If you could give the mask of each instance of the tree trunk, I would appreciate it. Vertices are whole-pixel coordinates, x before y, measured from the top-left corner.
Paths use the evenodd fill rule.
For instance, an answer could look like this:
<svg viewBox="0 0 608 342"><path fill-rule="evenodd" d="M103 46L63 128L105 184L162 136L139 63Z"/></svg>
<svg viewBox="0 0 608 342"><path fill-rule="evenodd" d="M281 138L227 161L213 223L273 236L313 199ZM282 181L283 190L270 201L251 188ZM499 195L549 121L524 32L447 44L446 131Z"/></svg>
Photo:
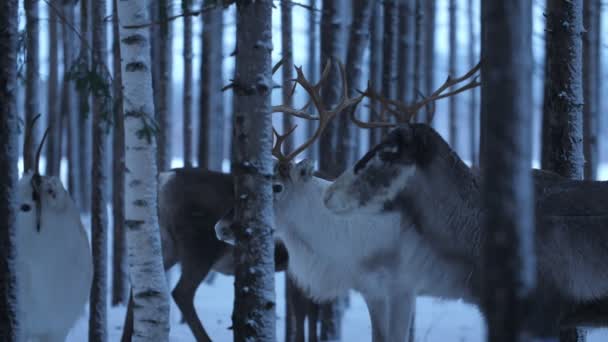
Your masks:
<svg viewBox="0 0 608 342"><path fill-rule="evenodd" d="M532 8L530 0L514 0L506 2L483 0L482 5L482 17L484 28L482 43L484 63L482 69L482 95L484 102L482 114L486 123L486 147L482 156L482 194L485 214L483 220L488 232L482 239L482 305L488 327L487 340L494 342L530 341L532 337L527 330L528 317L524 302L530 295L534 287L535 270L534 257L534 202L530 169L531 159L531 117L528 110L532 107L531 87L532 63Z"/></svg>
<svg viewBox="0 0 608 342"><path fill-rule="evenodd" d="M125 154L124 119L120 43L120 39L118 17L117 0L113 0L113 21L112 25L113 47L113 63L114 77L113 81L114 109L113 149L112 170L113 174L112 181L112 210L113 214L112 277L112 305L127 304L128 300L128 281L126 257L124 220L125 216L124 208L125 204L124 200L125 182L125 165L124 154Z"/></svg>
<svg viewBox="0 0 608 342"><path fill-rule="evenodd" d="M26 43L26 73L25 96L25 122L31 122L34 116L39 115L39 89L40 85L39 78L39 16L38 1L34 0L25 0L24 5L26 20L26 30L27 34ZM24 170L33 168L35 153L35 147L32 143L31 149L23 152L24 160ZM32 141L39 141L38 136L38 130L34 128L31 133L31 137Z"/></svg>
<svg viewBox="0 0 608 342"><path fill-rule="evenodd" d="M318 2L317 0L309 0L309 6L314 9L307 12L309 13L308 20L308 46L307 79L311 82L317 82L319 75L319 31L318 33L319 25L317 16ZM316 141L306 152L307 158L314 160L318 160L319 147ZM313 136L316 128L316 123L312 121L307 121L307 136ZM309 109L310 114L316 114L314 106L310 106Z"/></svg>
<svg viewBox="0 0 608 342"><path fill-rule="evenodd" d="M399 19L398 0L383 0L384 8L384 16L383 53L382 93L385 98L390 99L397 99L397 94L398 76L397 74L399 62L398 58L399 54ZM383 129L385 132L389 129ZM386 120L390 120L390 118L386 118Z"/></svg>
<svg viewBox="0 0 608 342"><path fill-rule="evenodd" d="M600 102L600 95L598 87L598 79L601 78L601 60L599 59L601 18L601 5L599 0L584 0L584 24L586 32L583 41L583 97L584 101L583 124L583 148L585 164L584 165L584 179L593 180L597 178L598 155L598 142Z"/></svg>
<svg viewBox="0 0 608 342"><path fill-rule="evenodd" d="M436 0L425 0L424 17L424 55L425 57L423 62L424 66L424 93L428 96L434 91L435 71L435 41L436 19ZM429 124L430 114L425 112L425 122Z"/></svg>
<svg viewBox="0 0 608 342"><path fill-rule="evenodd" d="M74 42L76 38L75 34L66 26L62 31L63 47L64 65L62 85L61 106L61 114L67 121L67 151L68 173L68 188L72 196L76 203L80 203L79 196L79 178L78 174L79 170L78 153L79 146L78 141L78 114L75 107L75 87L69 78L69 73L76 61L75 48ZM64 18L71 25L75 24L75 3L68 2L63 5L62 9Z"/></svg>
<svg viewBox="0 0 608 342"><path fill-rule="evenodd" d="M353 97L358 96L358 90L363 89L364 85L362 83L364 53L370 38L370 28L371 12L376 0L353 0L353 20L350 29L349 39L346 60L346 76L348 87L348 96ZM338 135L339 139L337 147L337 163L342 171L355 161L356 153L356 149L359 145L357 137L353 132L354 128L348 115L344 113L336 118L338 122ZM348 110L357 110L354 107Z"/></svg>
<svg viewBox="0 0 608 342"><path fill-rule="evenodd" d="M416 26L415 7L415 0L403 0L399 2L400 29L399 62L399 70L398 74L399 80L398 89L398 99L405 103L412 103L415 97L414 80L415 42Z"/></svg>
<svg viewBox="0 0 608 342"><path fill-rule="evenodd" d="M155 39L155 44L158 44L158 61L154 61L158 64L158 83L154 86L158 88L157 93L157 102L156 114L159 130L157 135L158 147L157 151L158 157L158 170L162 172L170 168L172 152L171 143L172 142L171 135L171 99L172 79L171 75L172 65L172 56L170 28L170 21L167 20L170 12L170 3L166 0L158 0L158 19L160 23L158 30L158 39Z"/></svg>
<svg viewBox="0 0 608 342"><path fill-rule="evenodd" d="M236 231L235 260L239 261L236 266L235 275L235 300L233 324L234 328L234 341L276 341L275 320L274 261L273 220L271 180L273 164L270 152L273 138L270 102L272 87L271 75L272 25L271 20L272 0L238 0L237 5L237 43L236 68L234 84L234 157L233 172L235 179L235 193L239 199L235 207Z"/></svg>
<svg viewBox="0 0 608 342"><path fill-rule="evenodd" d="M457 7L456 0L449 0L449 61L448 74L453 77L456 77L457 73L457 51L458 47L456 35L457 35ZM457 99L454 95L449 98L449 144L454 150L458 151L458 145L459 141L458 130L459 118L457 104ZM453 86L451 90L455 89Z"/></svg>
<svg viewBox="0 0 608 342"><path fill-rule="evenodd" d="M293 58L293 48L292 43L293 39L292 32L292 4L288 1L281 1L281 31L282 53L282 59L283 63L282 68L282 104L292 107L293 105L293 100L291 96L291 90L292 84L294 63ZM291 115L282 115L282 121L283 131L289 130L294 125ZM293 135L290 135L284 143L284 149L287 151L291 151L295 140Z"/></svg>
<svg viewBox="0 0 608 342"><path fill-rule="evenodd" d="M565 1L557 0L549 0L547 4L546 55L545 91L544 96L542 138L542 168L554 171L566 177L577 179L583 179L582 119L583 115L582 72L582 39L583 25L582 0Z"/></svg>
<svg viewBox="0 0 608 342"><path fill-rule="evenodd" d="M61 155L61 147L59 143L60 139L61 131L59 107L59 75L59 18L53 9L48 8L48 35L49 56L47 88L47 111L49 126L49 133L46 154L47 161L46 166L46 175L52 175L59 176L59 166Z"/></svg>
<svg viewBox="0 0 608 342"><path fill-rule="evenodd" d="M222 64L223 32L223 11L219 8L207 11L203 15L202 49L201 76L202 83L200 100L200 120L198 161L199 165L214 170L221 170L224 154L224 112L223 95L221 91L223 84Z"/></svg>
<svg viewBox="0 0 608 342"><path fill-rule="evenodd" d="M0 196L0 316L0 340L8 342L21 341L17 315L17 300L18 288L16 283L15 246L17 204L16 199L18 176L17 166L18 162L18 127L17 94L17 51L18 29L18 0L0 2L0 53L0 133Z"/></svg>
<svg viewBox="0 0 608 342"><path fill-rule="evenodd" d="M415 50L414 73L413 77L414 83L414 92L418 91L422 89L427 89L424 85L426 79L424 74L425 68L425 51L426 53L425 42L426 35L424 31L425 13L425 1L429 0L415 0L416 4L415 5L416 12L415 16L416 20L415 27ZM428 122L430 119L430 115L425 111L418 112L417 121L420 122ZM418 98L418 94L414 93L414 99Z"/></svg>
<svg viewBox="0 0 608 342"><path fill-rule="evenodd" d="M553 171L565 177L576 179L583 179L583 111L582 68L583 46L582 38L583 30L583 17L582 0L575 0L566 2L558 0L548 0L546 14L546 55L542 137L542 157L541 164L542 168ZM560 342L574 342L584 339L585 331L580 329L565 329L560 332Z"/></svg>
<svg viewBox="0 0 608 342"><path fill-rule="evenodd" d="M92 162L91 217L91 240L93 260L93 280L90 299L89 334L89 341L97 341L102 342L107 341L107 307L106 303L107 297L107 236L106 193L107 182L105 170L107 147L106 133L111 109L106 106L107 100L99 90L92 93L93 100L92 113ZM105 72L105 60L107 53L106 31L105 27L106 5L106 0L97 0L92 3L93 44L92 71L98 78L105 80L109 76Z"/></svg>
<svg viewBox="0 0 608 342"><path fill-rule="evenodd" d="M477 127L478 123L478 110L477 89L470 90L469 115L469 144L471 164L474 165L478 165L478 148L477 141L478 131ZM468 32L468 49L469 65L471 66L475 65L478 58L475 49L476 40L474 23L475 23L476 18L473 11L474 7L474 0L467 0Z"/></svg>
<svg viewBox="0 0 608 342"><path fill-rule="evenodd" d="M134 305L134 341L168 341L169 327L169 297L163 265L157 209L156 150L154 135L154 110L152 98L149 30L145 28L135 29L128 29L124 26L141 24L149 22L145 0L118 1L118 17L121 24L120 29L121 70L123 79L123 93L126 173L125 178L125 219L128 262Z"/></svg>
<svg viewBox="0 0 608 342"><path fill-rule="evenodd" d="M324 66L329 60L333 61L333 65L325 82L322 91L322 105L326 108L333 108L341 96L342 88L340 72L336 62L341 61L345 48L343 37L345 8L342 0L323 0L321 22L321 54L320 63ZM343 171L344 167L338 164L337 148L339 139L338 132L338 122L334 120L327 125L324 135L320 136L319 149L319 169L331 177L336 177ZM321 340L334 340L340 338L342 312L340 303L341 299L321 305Z"/></svg>
<svg viewBox="0 0 608 342"><path fill-rule="evenodd" d="M78 87L79 97L78 124L79 157L78 159L80 163L79 168L80 182L80 201L79 205L80 209L86 212L90 211L90 179L91 173L87 172L91 166L91 147L91 140L90 133L91 121L88 114L89 110L90 96L89 90L85 87ZM84 39L90 39L89 12L89 8L90 0L80 0L81 5L80 12L81 19L80 24L80 31ZM81 41L79 63L83 63L87 70L90 68L90 55L88 46Z"/></svg>
<svg viewBox="0 0 608 342"><path fill-rule="evenodd" d="M382 67L383 25L382 6L381 1L376 1L373 8L372 19L370 27L370 57L369 74L370 84L373 90L379 93L382 85ZM371 99L370 104L370 121L378 120L381 118L376 118L374 114L380 112L380 102ZM369 145L373 146L380 142L381 136L381 129L372 129L370 132Z"/></svg>
<svg viewBox="0 0 608 342"><path fill-rule="evenodd" d="M192 16L185 16L184 20L183 38L184 78L183 103L183 151L184 167L192 167L193 163L192 142L192 111L193 71L192 23ZM182 11L185 13L191 11L191 0L182 0Z"/></svg>

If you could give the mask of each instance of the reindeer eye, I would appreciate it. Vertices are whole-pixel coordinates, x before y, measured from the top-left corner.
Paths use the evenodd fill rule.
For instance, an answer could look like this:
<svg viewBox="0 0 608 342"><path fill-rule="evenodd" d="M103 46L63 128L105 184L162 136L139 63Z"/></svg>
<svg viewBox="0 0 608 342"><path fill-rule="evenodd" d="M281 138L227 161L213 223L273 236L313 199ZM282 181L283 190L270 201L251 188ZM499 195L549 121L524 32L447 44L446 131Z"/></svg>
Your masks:
<svg viewBox="0 0 608 342"><path fill-rule="evenodd" d="M400 156L401 155L398 146L388 146L380 151L379 154L380 159L384 161L393 161L397 160Z"/></svg>
<svg viewBox="0 0 608 342"><path fill-rule="evenodd" d="M31 206L28 204L23 204L20 206L20 210L24 212L29 212L31 210Z"/></svg>
<svg viewBox="0 0 608 342"><path fill-rule="evenodd" d="M283 186L280 184L274 184L272 187L274 193L279 193L283 191Z"/></svg>

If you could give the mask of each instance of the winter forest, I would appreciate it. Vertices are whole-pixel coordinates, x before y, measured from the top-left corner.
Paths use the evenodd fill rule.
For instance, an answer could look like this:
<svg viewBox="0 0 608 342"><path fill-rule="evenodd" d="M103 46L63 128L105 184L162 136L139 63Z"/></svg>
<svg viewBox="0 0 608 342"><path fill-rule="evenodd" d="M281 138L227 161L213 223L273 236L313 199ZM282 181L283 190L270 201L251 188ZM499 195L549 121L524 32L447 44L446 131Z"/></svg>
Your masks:
<svg viewBox="0 0 608 342"><path fill-rule="evenodd" d="M0 342L214 341L533 342L608 342L608 118L603 83L608 74L606 2L597 0L0 0Z"/></svg>

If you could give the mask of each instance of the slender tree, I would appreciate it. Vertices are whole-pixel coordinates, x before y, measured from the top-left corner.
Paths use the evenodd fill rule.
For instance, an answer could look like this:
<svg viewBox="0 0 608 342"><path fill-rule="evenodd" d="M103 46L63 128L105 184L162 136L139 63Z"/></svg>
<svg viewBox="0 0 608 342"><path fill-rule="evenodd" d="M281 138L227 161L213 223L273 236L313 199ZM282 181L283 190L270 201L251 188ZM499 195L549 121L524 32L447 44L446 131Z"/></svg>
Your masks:
<svg viewBox="0 0 608 342"><path fill-rule="evenodd" d="M566 2L557 0L548 0L546 11L546 51L545 80L542 128L542 153L541 164L542 168L553 171L565 177L576 179L583 179L583 83L582 68L583 46L583 5L582 0L575 0ZM585 337L585 331L581 329L565 329L560 332L560 341L565 342L583 341Z"/></svg>
<svg viewBox="0 0 608 342"><path fill-rule="evenodd" d="M483 219L487 232L482 238L482 277L483 281L482 304L488 327L488 341L527 341L525 300L529 297L534 286L534 278L533 229L534 215L532 182L530 170L531 158L531 118L528 113L532 105L531 90L532 59L531 38L532 33L531 0L515 0L502 2L491 0L482 0L483 35L482 46L484 62L482 70L482 94L483 102L482 113L485 123L486 144L482 156L482 195L485 215Z"/></svg>
<svg viewBox="0 0 608 342"><path fill-rule="evenodd" d="M398 98L405 103L411 103L414 98L414 80L415 42L416 23L415 12L415 0L403 0L399 2L399 39L399 61L398 66L399 70L398 75L399 80L398 87Z"/></svg>
<svg viewBox="0 0 608 342"><path fill-rule="evenodd" d="M66 26L62 31L63 53L64 65L61 95L61 113L67 120L67 150L68 172L68 187L70 192L76 203L80 203L79 195L80 195L79 175L79 158L78 151L80 146L78 143L78 115L75 104L76 95L74 83L70 81L69 73L72 69L76 60L76 52L74 43L76 36L72 30L67 27L75 25L75 7L78 2L64 1L62 9L63 16L66 21Z"/></svg>
<svg viewBox="0 0 608 342"><path fill-rule="evenodd" d="M125 241L125 228L124 224L125 216L124 209L125 171L124 148L125 150L124 123L124 116L122 90L122 80L119 25L117 18L112 22L113 49L113 66L114 74L113 83L114 105L113 109L114 113L113 146L112 173L112 201L113 223L112 260L112 305L127 304L128 286ZM118 17L117 0L113 0L113 19Z"/></svg>
<svg viewBox="0 0 608 342"><path fill-rule="evenodd" d="M423 62L424 66L424 93L428 95L432 93L434 89L435 65L435 42L436 20L436 0L427 0L423 2L425 6L424 11L424 28L423 32L424 36L424 55L425 57ZM426 118L427 123L430 118L428 114Z"/></svg>
<svg viewBox="0 0 608 342"><path fill-rule="evenodd" d="M201 75L202 85L200 89L201 93L199 97L200 105L200 123L198 149L198 165L221 171L224 146L224 104L221 89L224 85L222 72L223 22L223 15L221 7L204 12L203 17L203 25L202 42L203 50L201 66ZM214 0L206 0L205 4L212 4Z"/></svg>
<svg viewBox="0 0 608 342"><path fill-rule="evenodd" d="M319 76L319 36L318 29L319 31L318 10L318 0L309 0L309 5L311 9L308 13L308 50L307 71L307 79L312 82L316 82ZM318 146L315 142L306 152L308 158L312 160L318 160ZM316 127L316 123L312 121L308 121L307 126L307 132L308 136L312 136ZM310 105L309 110L311 114L315 113L315 107Z"/></svg>
<svg viewBox="0 0 608 342"><path fill-rule="evenodd" d="M457 75L457 51L458 47L456 35L457 35L457 7L456 0L449 0L449 6L448 10L449 14L449 66L448 71L449 75ZM458 128L459 124L458 105L456 97L454 96L449 98L449 142L452 148L458 151L458 141L459 143Z"/></svg>
<svg viewBox="0 0 608 342"><path fill-rule="evenodd" d="M50 128L46 153L47 158L46 169L46 174L58 176L61 150L59 143L61 132L59 105L60 105L59 97L60 93L59 88L59 46L61 41L59 37L59 17L55 12L54 8L48 8L48 49L49 57L47 87L47 114Z"/></svg>
<svg viewBox="0 0 608 342"><path fill-rule="evenodd" d="M171 21L167 20L169 16L169 1L165 0L159 0L157 5L159 26L158 31L158 36L154 38L154 43L157 44L156 54L154 63L158 65L158 82L154 83L154 87L156 102L156 117L159 129L157 136L158 144L157 148L158 170L163 171L170 169L171 155L171 122L170 118L171 96L171 74L172 56L170 26Z"/></svg>
<svg viewBox="0 0 608 342"><path fill-rule="evenodd" d="M370 59L369 74L370 84L374 91L380 92L382 81L382 63L383 27L382 6L381 1L377 1L372 8L372 19L370 27ZM379 129L372 129L370 133L369 145L372 146L378 143L381 137ZM373 99L370 104L370 117L373 117L375 113L379 112L380 108L380 104Z"/></svg>
<svg viewBox="0 0 608 342"><path fill-rule="evenodd" d="M31 122L34 116L39 114L39 79L39 15L38 2L35 0L25 0L24 5L26 20L26 74L25 97L25 122ZM33 145L32 150L24 151L24 170L32 167L35 153ZM38 141L37 129L33 129L31 133L33 141Z"/></svg>
<svg viewBox="0 0 608 342"><path fill-rule="evenodd" d="M282 69L282 103L288 106L293 106L293 100L291 94L291 90L292 84L294 63L293 58L293 51L292 16L292 3L289 1L281 1L281 32L282 54L282 60L283 64ZM293 118L289 115L283 115L283 122L282 122L284 131L290 129L293 125ZM294 137L290 135L287 139L284 144L286 150L288 151L292 150Z"/></svg>
<svg viewBox="0 0 608 342"><path fill-rule="evenodd" d="M398 0L383 0L384 10L384 14L383 55L382 93L385 98L394 99L397 97L397 82L398 78L397 75L399 62L398 57L399 47L398 43L399 31L399 21Z"/></svg>
<svg viewBox="0 0 608 342"><path fill-rule="evenodd" d="M598 80L601 74L601 60L599 59L601 19L600 0L584 0L584 20L585 32L583 42L583 96L584 100L583 123L583 135L584 169L584 177L591 180L596 179L597 175L598 157L598 143L600 100L598 85Z"/></svg>
<svg viewBox="0 0 608 342"><path fill-rule="evenodd" d="M324 84L322 95L322 100L324 108L331 108L337 103L341 96L342 89L340 72L336 62L341 61L346 50L343 36L345 9L343 0L323 0L322 4L321 29L321 35L320 61L323 66L330 60L334 61L333 65ZM338 136L338 121L333 121L327 126L325 134L320 138L319 147L319 167L320 171L330 176L337 176L343 171L342 166L337 163L339 159L336 155L338 142L341 137ZM340 339L342 311L338 300L321 305L321 340Z"/></svg>
<svg viewBox="0 0 608 342"><path fill-rule="evenodd" d="M15 244L17 204L16 200L17 186L18 134L17 91L17 48L18 26L18 0L0 2L0 62L0 133L0 187L0 249L0 340L8 342L21 341L18 329L17 308L17 292L15 256L16 255Z"/></svg>
<svg viewBox="0 0 608 342"><path fill-rule="evenodd" d="M183 40L184 76L183 111L183 153L184 165L190 168L193 164L192 141L192 111L193 71L193 59L192 36L192 16L185 16L184 19ZM182 0L182 10L185 14L191 10L191 0Z"/></svg>
<svg viewBox="0 0 608 342"><path fill-rule="evenodd" d="M471 163L474 165L478 164L478 153L477 138L478 132L477 128L478 124L478 103L477 96L478 92L475 88L470 91L469 112L469 146ZM476 18L474 15L474 0L467 0L468 34L468 57L469 65L475 65L478 58L475 47L476 45L475 22Z"/></svg>
<svg viewBox="0 0 608 342"><path fill-rule="evenodd" d="M92 181L91 200L91 240L93 259L93 280L90 299L89 334L89 341L107 341L107 228L106 203L106 179L105 168L107 148L105 137L111 108L106 107L107 100L104 93L95 88L92 94L93 99L92 114L92 147L92 172L91 177ZM105 80L109 75L105 75L105 59L107 51L106 32L104 19L106 14L106 0L97 0L92 3L93 44L92 71L98 79Z"/></svg>
<svg viewBox="0 0 608 342"><path fill-rule="evenodd" d="M582 0L565 1L551 0L547 2L546 17L546 50L545 83L543 113L542 142L542 156L541 165L543 169L552 170L564 176L575 179L583 179L582 119L583 115L582 72L582 41L583 23Z"/></svg>
<svg viewBox="0 0 608 342"><path fill-rule="evenodd" d="M273 165L270 151L272 144L272 127L270 100L272 87L271 74L271 62L272 36L271 22L272 0L237 0L237 43L236 68L234 84L234 162L235 190L238 200L235 207L236 231L235 260L239 260L236 266L235 279L235 303L233 323L235 341L276 341L275 322L274 258L272 195L270 175L272 174Z"/></svg>
<svg viewBox="0 0 608 342"><path fill-rule="evenodd" d="M425 40L426 36L424 32L425 8L425 0L415 0L415 20L416 18L415 27L415 49L414 72L413 79L415 92L421 91L421 89L425 89L424 82L425 84L425 51L426 53L425 44ZM423 112L417 119L421 122L425 122L429 120L427 113Z"/></svg>
<svg viewBox="0 0 608 342"><path fill-rule="evenodd" d="M79 167L80 201L79 203L81 210L86 211L90 210L90 186L91 182L90 179L91 173L87 172L91 166L91 140L90 133L91 121L88 114L90 105L90 93L88 87L78 87L79 96L78 113L78 127L79 157L78 159L80 163ZM80 31L82 36L89 41L90 33L89 17L90 13L89 6L91 0L80 0ZM83 69L89 70L90 66L90 54L89 47L86 43L81 42L78 60Z"/></svg>
<svg viewBox="0 0 608 342"><path fill-rule="evenodd" d="M125 220L129 270L133 297L134 333L133 341L168 341L169 325L169 312L168 291L163 268L157 210L156 185L156 146L154 136L155 131L152 84L151 76L149 31L144 28L133 29L128 26L149 23L146 0L118 1L118 17L120 24L120 50L122 59L121 70L123 81L123 94L125 142Z"/></svg>

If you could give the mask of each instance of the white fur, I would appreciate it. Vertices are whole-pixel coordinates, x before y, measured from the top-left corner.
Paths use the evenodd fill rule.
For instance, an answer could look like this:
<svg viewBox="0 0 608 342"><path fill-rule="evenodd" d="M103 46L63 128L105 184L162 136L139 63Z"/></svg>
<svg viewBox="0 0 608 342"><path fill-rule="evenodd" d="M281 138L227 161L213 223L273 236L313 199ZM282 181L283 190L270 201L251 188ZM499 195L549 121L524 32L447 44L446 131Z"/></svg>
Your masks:
<svg viewBox="0 0 608 342"><path fill-rule="evenodd" d="M17 247L17 274L18 278L20 323L27 340L38 339L49 341L64 341L70 329L82 313L89 296L92 279L92 260L88 239L81 222L79 210L58 179L54 177L42 177L41 186L41 221L40 232L36 228L36 207L32 199L32 188L30 184L32 174L26 173L18 183L18 206L16 243ZM27 212L22 211L20 207L25 204L32 208Z"/></svg>

